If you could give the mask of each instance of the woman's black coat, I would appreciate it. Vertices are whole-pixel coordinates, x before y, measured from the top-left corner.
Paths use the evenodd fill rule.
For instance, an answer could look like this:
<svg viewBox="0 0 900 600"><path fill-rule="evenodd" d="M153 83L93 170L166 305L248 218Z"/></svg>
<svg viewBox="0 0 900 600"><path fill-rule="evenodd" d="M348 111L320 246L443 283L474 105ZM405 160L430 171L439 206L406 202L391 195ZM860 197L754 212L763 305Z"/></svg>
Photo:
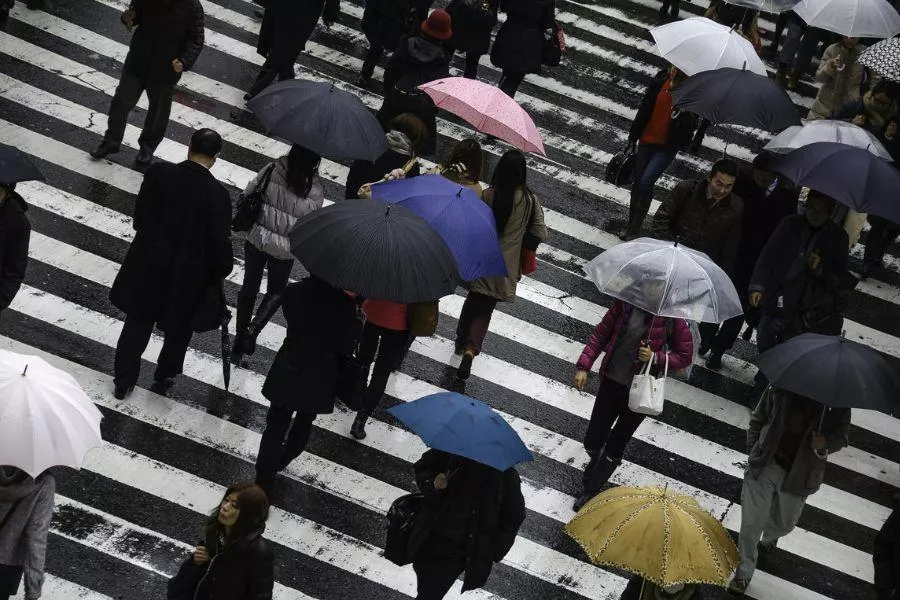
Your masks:
<svg viewBox="0 0 900 600"><path fill-rule="evenodd" d="M415 563L440 562L456 558L466 563L463 591L482 587L488 579L493 563L501 561L511 548L525 516L525 505L518 473L513 467L504 472L437 450L428 450L414 465L418 487L426 496L410 536L410 550ZM450 473L447 489L439 491L434 488L434 479L440 473Z"/></svg>
<svg viewBox="0 0 900 600"><path fill-rule="evenodd" d="M455 50L480 55L486 54L490 46L492 31L497 22L497 15L501 0L451 0L446 9L451 16L453 33L450 43ZM475 4L476 8L468 8L466 4Z"/></svg>
<svg viewBox="0 0 900 600"><path fill-rule="evenodd" d="M31 226L26 214L27 206L20 194L8 190L6 197L0 209L0 310L7 308L13 300L24 280L27 268Z"/></svg>
<svg viewBox="0 0 900 600"><path fill-rule="evenodd" d="M345 187L345 199L355 199L359 197L357 192L362 185L379 181L387 174L395 169L402 168L408 161L410 157L389 149L382 154L375 162L358 159L354 161L349 169ZM417 161L406 175L407 178L418 176L420 172L420 166Z"/></svg>
<svg viewBox="0 0 900 600"><path fill-rule="evenodd" d="M264 57L270 58L273 63L294 62L299 54L304 49L320 18L329 23L336 20L340 12L340 0L268 0L258 38L257 52Z"/></svg>
<svg viewBox="0 0 900 600"><path fill-rule="evenodd" d="M215 532L198 544L205 547L210 557L210 562L203 565L196 565L191 554L184 562L177 573L168 583L168 600L271 600L274 586L274 560L270 546L262 536L265 527L260 527L243 538L235 541L229 548L222 550Z"/></svg>
<svg viewBox="0 0 900 600"><path fill-rule="evenodd" d="M643 133L652 116L658 94L669 76L667 70L662 70L656 75L647 88L630 129L629 136L629 142L637 142ZM669 131L666 147L673 151L680 151L688 147L691 142L698 125L699 117L686 111L673 111L673 116Z"/></svg>
<svg viewBox="0 0 900 600"><path fill-rule="evenodd" d="M416 18L415 0L366 0L361 26L363 32L372 46L380 46L389 50L394 50L402 36L411 32Z"/></svg>
<svg viewBox="0 0 900 600"><path fill-rule="evenodd" d="M270 369L261 392L272 404L307 413L325 414L333 412L342 358L352 354L362 327L357 317L356 301L344 292L315 277L310 277L288 286L283 299L282 310L287 323L286 337Z"/></svg>
<svg viewBox="0 0 900 600"><path fill-rule="evenodd" d="M555 0L502 0L499 9L507 15L506 20L499 30L491 51L491 63L502 70L514 73L540 73L545 31L552 27L555 19Z"/></svg>
<svg viewBox="0 0 900 600"><path fill-rule="evenodd" d="M180 79L180 74L174 71L171 63L176 58L181 60L185 71L191 70L204 45L204 13L199 0L135 0L132 4L135 14L134 22L136 27L123 68L144 81L174 84Z"/></svg>

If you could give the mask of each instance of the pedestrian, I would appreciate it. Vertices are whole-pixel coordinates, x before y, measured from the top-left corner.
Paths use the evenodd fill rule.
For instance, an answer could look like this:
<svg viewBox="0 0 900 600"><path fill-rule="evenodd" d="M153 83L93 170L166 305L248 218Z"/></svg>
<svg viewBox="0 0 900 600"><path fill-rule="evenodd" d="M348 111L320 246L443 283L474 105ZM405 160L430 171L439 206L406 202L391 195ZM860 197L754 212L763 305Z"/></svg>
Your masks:
<svg viewBox="0 0 900 600"><path fill-rule="evenodd" d="M55 480L48 470L33 478L20 469L10 466L0 466L0 600L6 600L17 595L20 584L24 578L24 599L35 600L40 598L44 581L45 558L47 539L54 508Z"/></svg>
<svg viewBox="0 0 900 600"><path fill-rule="evenodd" d="M708 368L715 370L720 368L723 354L733 346L744 322L755 328L759 323L759 309L750 307L748 303L748 291L752 274L758 258L769 239L783 219L797 214L799 189L790 181L768 169L775 157L767 152L760 152L755 158L752 165L740 168L732 191L743 200L744 204L741 220L740 242L731 276L734 286L742 300L744 313L724 322L712 336L712 326L706 341L708 345L701 344L698 354L702 356L709 352L706 362Z"/></svg>
<svg viewBox="0 0 900 600"><path fill-rule="evenodd" d="M413 177L420 174L421 167L417 159L428 133L425 123L413 113L403 113L391 119L386 136L389 148L373 162L361 159L354 160L349 169L345 185L345 199L354 199L359 197L359 190L364 184L377 182L397 169L402 169L412 162L404 177Z"/></svg>
<svg viewBox="0 0 900 600"><path fill-rule="evenodd" d="M304 451L312 431L313 423L318 414L329 414L333 412L342 361L353 353L360 333L356 302L351 296L314 275L289 285L283 297L282 309L287 325L286 337L273 362L262 389L262 394L271 404L266 416L266 426L261 439L256 464L256 483L269 491L277 473L285 468Z"/></svg>
<svg viewBox="0 0 900 600"><path fill-rule="evenodd" d="M625 228L620 234L623 240L628 241L639 236L651 204L656 183L675 158L678 152L689 145L697 125L697 117L691 113L673 110L672 90L684 79L684 74L673 66L666 71L660 71L647 88L630 129L628 140L629 147L636 151L633 182L629 207L629 218Z"/></svg>
<svg viewBox="0 0 900 600"><path fill-rule="evenodd" d="M704 16L718 23L737 30L743 37L750 41L757 53L761 52L762 48L758 25L759 10L751 10L720 0L712 0Z"/></svg>
<svg viewBox="0 0 900 600"><path fill-rule="evenodd" d="M748 466L744 476L741 498L741 523L738 544L741 560L727 591L743 596L754 573L759 553L767 554L774 550L780 538L791 532L797 524L808 496L816 492L823 482L828 456L847 446L851 415L850 409L825 407L811 398L769 386L751 415L747 434Z"/></svg>
<svg viewBox="0 0 900 600"><path fill-rule="evenodd" d="M169 118L174 90L183 72L192 68L204 46L204 15L200 0L132 0L130 7L121 14L121 21L129 31L136 27L123 67L121 78L110 105L107 130L101 143L89 154L98 160L119 151L129 114L146 90L148 106L135 163L142 167L150 165L156 148L164 138Z"/></svg>
<svg viewBox="0 0 900 600"><path fill-rule="evenodd" d="M460 185L468 187L477 194L479 198L483 197L484 191L480 183L484 167L484 157L482 149L478 141L474 138L464 138L455 144L445 162L437 167L434 172Z"/></svg>
<svg viewBox="0 0 900 600"><path fill-rule="evenodd" d="M688 367L693 361L693 336L686 320L655 316L631 304L616 300L593 331L576 364L574 387L582 391L587 383L590 369L600 354L605 353L599 369L600 382L584 442L585 449L591 457L582 478L583 488L572 508L576 511L600 491L621 463L626 445L646 416L628 409L629 392L633 377L650 361L654 372L662 372L666 365L673 371ZM650 293L656 293L656 282L649 281L642 284Z"/></svg>
<svg viewBox="0 0 900 600"><path fill-rule="evenodd" d="M846 103L833 118L844 120L854 120L859 114L865 118L860 125L865 127L877 136L881 135L882 131L886 128L890 121L898 117L898 104L894 97L896 93L895 85L887 81L881 81L868 90L858 100Z"/></svg>
<svg viewBox="0 0 900 600"><path fill-rule="evenodd" d="M663 587L646 580L639 575L633 575L629 581L619 600L703 600L704 596L699 585L695 584L677 584Z"/></svg>
<svg viewBox="0 0 900 600"><path fill-rule="evenodd" d="M501 156L494 171L489 188L485 191L483 200L492 210L508 274L504 277L485 277L472 282L462 308L457 327L455 343L455 354L462 356L456 376L464 380L469 377L473 360L481 351L493 311L498 302L515 302L517 284L522 274L522 249L536 250L538 243L546 240L548 235L540 202L527 186L526 178L527 170L525 155L518 150L509 150Z"/></svg>
<svg viewBox="0 0 900 600"><path fill-rule="evenodd" d="M830 220L835 204L833 199L812 189L808 197L804 214L787 217L782 221L766 244L754 268L749 289L749 305L753 308L760 308L762 313L757 334L757 347L761 353L800 333L813 332L829 335L840 335L842 326L842 311L845 305L848 249L846 232Z"/></svg>
<svg viewBox="0 0 900 600"><path fill-rule="evenodd" d="M256 79L244 96L244 100L250 100L277 79L280 81L295 78L294 65L300 52L304 50L307 42L312 34L320 18L329 29L340 13L340 0L268 0L258 38L257 51L265 60Z"/></svg>
<svg viewBox="0 0 900 600"><path fill-rule="evenodd" d="M868 219L870 226L864 250L862 270L860 274L861 279L865 280L873 274L874 270L883 266L883 258L888 248L900 234L900 225L877 215L869 214Z"/></svg>
<svg viewBox="0 0 900 600"><path fill-rule="evenodd" d="M658 24L663 24L678 19L680 6L680 0L661 0L661 6L659 12Z"/></svg>
<svg viewBox="0 0 900 600"><path fill-rule="evenodd" d="M0 31L5 31L8 21L9 16L9 12L15 5L15 0L0 0Z"/></svg>
<svg viewBox="0 0 900 600"><path fill-rule="evenodd" d="M865 68L858 61L859 56L866 48L859 43L859 38L843 36L839 42L830 45L821 58L814 79L822 84L807 117L809 119L830 119L846 104L858 100Z"/></svg>
<svg viewBox="0 0 900 600"><path fill-rule="evenodd" d="M269 544L263 537L269 512L269 501L263 489L253 484L243 483L230 486L226 491L219 505L207 520L201 531L201 538L191 555L187 557L176 574L168 583L168 600L272 600L274 584L274 558Z"/></svg>
<svg viewBox="0 0 900 600"><path fill-rule="evenodd" d="M385 50L394 52L401 37L410 32L415 13L414 0L366 0L361 24L361 28L369 44L357 83L360 87L368 87L375 68L381 59Z"/></svg>
<svg viewBox="0 0 900 600"><path fill-rule="evenodd" d="M417 600L442 600L459 575L464 574L462 592L481 588L486 583L495 562L500 562L512 547L526 514L519 475L514 467L502 472L469 459L432 449L425 452L414 466L417 485L425 497L409 536L409 549L417 579Z"/></svg>
<svg viewBox="0 0 900 600"><path fill-rule="evenodd" d="M31 227L30 222L26 214L28 207L21 195L15 191L16 185L0 183L0 313L9 307L18 292L25 277L27 269Z"/></svg>
<svg viewBox="0 0 900 600"><path fill-rule="evenodd" d="M874 586L878 593L878 600L897 600L900 596L900 492L896 492L893 497L895 505L894 509L875 538L873 555L874 571Z"/></svg>
<svg viewBox="0 0 900 600"><path fill-rule="evenodd" d="M116 347L114 373L114 396L122 400L134 388L139 375L141 360L155 325L165 333L151 391L165 395L174 383L174 377L182 372L184 358L193 333L193 323L205 317L201 313L212 309L204 301L211 289L217 289L233 267L230 224L231 204L228 192L210 172L222 147L222 138L212 129L199 129L191 136L187 160L177 164L159 163L147 171L135 203L133 226L136 232L111 289L110 301L127 315Z"/></svg>
<svg viewBox="0 0 900 600"><path fill-rule="evenodd" d="M809 26L798 17L789 19L784 43L777 57L778 67L774 77L776 83L791 90L797 90L801 76L809 70L812 59L820 42L828 38L829 33L821 29Z"/></svg>
<svg viewBox="0 0 900 600"><path fill-rule="evenodd" d="M491 50L491 63L502 70L499 88L513 99L517 90L528 73L540 74L542 70L542 61L545 36L552 31L555 21L555 0L501 0L500 10L506 14L506 19L498 32Z"/></svg>
<svg viewBox="0 0 900 600"><path fill-rule="evenodd" d="M236 316L236 333L232 348L231 361L239 366L243 355L253 355L257 336L274 313L287 286L294 261L288 236L299 218L322 207L324 200L323 188L317 175L321 156L295 143L288 154L265 166L247 186L244 193L252 193L270 171L268 183L262 195L262 204L256 221L247 232L237 232L236 237L244 238L244 278L238 297ZM255 314L253 314L264 271L267 275L267 290Z"/></svg>
<svg viewBox="0 0 900 600"><path fill-rule="evenodd" d="M498 21L498 15L500 0L451 0L447 7L447 11L451 16L454 25L452 37L450 43L454 50L465 53L465 67L463 76L470 79L477 79L477 75L480 57L488 53L491 41L491 34Z"/></svg>

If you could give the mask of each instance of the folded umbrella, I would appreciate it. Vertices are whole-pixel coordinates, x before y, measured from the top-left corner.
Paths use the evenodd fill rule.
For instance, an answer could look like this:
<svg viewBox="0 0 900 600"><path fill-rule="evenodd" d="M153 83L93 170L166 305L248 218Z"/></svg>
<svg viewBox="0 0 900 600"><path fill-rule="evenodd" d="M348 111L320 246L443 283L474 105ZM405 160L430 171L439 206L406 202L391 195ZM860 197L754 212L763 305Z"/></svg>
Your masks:
<svg viewBox="0 0 900 600"><path fill-rule="evenodd" d="M309 271L336 286L368 298L407 303L432 301L453 293L459 280L455 259L446 244L425 220L403 207L388 205L378 201L347 200L312 212L299 219L289 236L293 253Z"/></svg>
<svg viewBox="0 0 900 600"><path fill-rule="evenodd" d="M460 77L438 79L418 87L433 99L435 106L462 118L478 130L502 140L521 150L546 155L539 131L528 113L512 98L495 86L477 80Z"/></svg>
<svg viewBox="0 0 900 600"><path fill-rule="evenodd" d="M804 146L816 142L833 142L861 148L884 160L892 161L893 159L888 151L877 137L867 129L845 121L826 119L819 119L806 122L803 126L791 126L777 135L765 145L763 149L776 154L785 154Z"/></svg>
<svg viewBox="0 0 900 600"><path fill-rule="evenodd" d="M454 256L461 280L471 281L488 276L507 276L507 268L498 237L493 212L477 195L471 188L457 184L439 175L424 175L408 179L400 179L371 185L372 198L390 204L398 204L425 219L447 244Z"/></svg>
<svg viewBox="0 0 900 600"><path fill-rule="evenodd" d="M693 17L652 28L650 32L662 57L687 75L728 67L740 69L746 67L749 71L766 77L767 71L751 42L735 30L704 17Z"/></svg>
<svg viewBox="0 0 900 600"><path fill-rule="evenodd" d="M333 158L360 159L374 161L388 149L384 132L374 115L357 96L338 89L331 83L293 79L282 81L265 89L246 104L256 114L268 134L277 136L304 147L322 156Z"/></svg>
<svg viewBox="0 0 900 600"><path fill-rule="evenodd" d="M102 415L74 378L69 374L49 364L38 356L22 355L0 349L0 456L0 465L15 466L34 477L51 467L61 465L79 469L88 450L102 444L100 425Z"/></svg>
<svg viewBox="0 0 900 600"><path fill-rule="evenodd" d="M770 169L786 176L798 185L805 186L827 195L861 213L871 213L895 222L900 222L900 202L897 197L900 186L900 172L891 164L862 149L839 143L816 142L797 149L772 161Z"/></svg>
<svg viewBox="0 0 900 600"><path fill-rule="evenodd" d="M0 143L0 185L9 185L24 181L39 180L43 180L46 178L33 162L29 156L15 147Z"/></svg>
<svg viewBox="0 0 900 600"><path fill-rule="evenodd" d="M792 10L810 26L850 37L875 38L890 38L900 33L900 14L885 0L803 0Z"/></svg>
<svg viewBox="0 0 900 600"><path fill-rule="evenodd" d="M468 458L472 460L503 471L521 462L534 460L532 455L513 428L499 415L485 403L459 393L445 392L426 396L417 400L392 407L388 411L418 435L428 447Z"/></svg>
<svg viewBox="0 0 900 600"><path fill-rule="evenodd" d="M770 79L743 69L721 68L714 71L702 72L689 77L673 89L673 106L699 115L714 124L729 124L744 125L774 132L801 123L796 106L784 90Z"/></svg>
<svg viewBox="0 0 900 600"><path fill-rule="evenodd" d="M879 41L864 51L859 57L858 62L879 74L885 79L896 82L900 82L900 38L892 38Z"/></svg>
<svg viewBox="0 0 900 600"><path fill-rule="evenodd" d="M654 315L704 322L719 323L743 313L740 299L728 275L704 254L673 242L645 238L619 244L598 255L583 268L601 292L638 307Z"/></svg>
<svg viewBox="0 0 900 600"><path fill-rule="evenodd" d="M875 350L862 344L848 340L842 336L829 336L811 333L805 333L790 339L759 355L755 362L772 385L807 397L830 407L871 409L893 414L900 408L900 373Z"/></svg>

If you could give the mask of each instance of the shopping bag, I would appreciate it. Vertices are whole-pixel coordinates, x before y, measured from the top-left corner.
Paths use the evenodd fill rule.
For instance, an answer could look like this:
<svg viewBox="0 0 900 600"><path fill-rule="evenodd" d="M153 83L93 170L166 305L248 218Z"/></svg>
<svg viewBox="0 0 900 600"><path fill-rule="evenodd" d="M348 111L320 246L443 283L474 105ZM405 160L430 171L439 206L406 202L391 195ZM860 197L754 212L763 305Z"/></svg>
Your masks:
<svg viewBox="0 0 900 600"><path fill-rule="evenodd" d="M652 360L647 362L644 367L633 379L629 392L629 409L636 413L653 416L661 414L663 410L665 380L668 373L668 355L667 352L664 370L662 377L653 377L650 373L650 367Z"/></svg>

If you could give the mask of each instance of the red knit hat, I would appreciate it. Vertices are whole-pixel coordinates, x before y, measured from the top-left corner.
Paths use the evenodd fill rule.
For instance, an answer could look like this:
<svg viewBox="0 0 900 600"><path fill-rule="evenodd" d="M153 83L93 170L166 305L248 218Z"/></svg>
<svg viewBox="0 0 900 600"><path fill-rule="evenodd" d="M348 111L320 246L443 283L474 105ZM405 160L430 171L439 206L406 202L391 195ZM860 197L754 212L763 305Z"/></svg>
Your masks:
<svg viewBox="0 0 900 600"><path fill-rule="evenodd" d="M451 38L452 34L451 21L451 16L444 9L437 9L432 11L426 20L421 23L421 30L427 35L438 40L445 41Z"/></svg>

